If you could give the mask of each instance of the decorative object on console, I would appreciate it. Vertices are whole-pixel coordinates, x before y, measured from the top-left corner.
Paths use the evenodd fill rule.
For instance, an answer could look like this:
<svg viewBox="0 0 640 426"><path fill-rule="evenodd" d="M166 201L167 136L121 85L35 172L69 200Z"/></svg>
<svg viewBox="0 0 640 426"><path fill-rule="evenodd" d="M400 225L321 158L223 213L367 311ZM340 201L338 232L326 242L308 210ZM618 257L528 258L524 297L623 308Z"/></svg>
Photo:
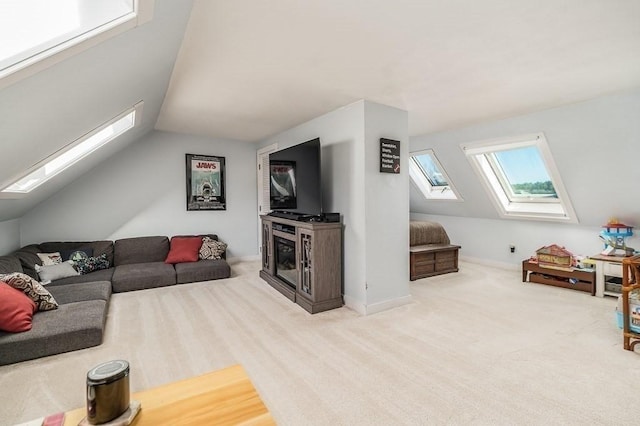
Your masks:
<svg viewBox="0 0 640 426"><path fill-rule="evenodd" d="M37 281L24 273L14 272L16 273L4 274L0 274L0 281L4 282L12 287L21 291L35 302L38 311L44 311L56 309L58 308L58 304L49 291L48 291Z"/></svg>
<svg viewBox="0 0 640 426"><path fill-rule="evenodd" d="M4 282L0 282L0 330L13 333L28 331L32 328L32 319L33 315L36 311L36 303L19 290L12 287Z"/></svg>
<svg viewBox="0 0 640 426"><path fill-rule="evenodd" d="M225 157L201 155L190 154L186 154L187 211L208 210L226 210L225 177Z"/></svg>
<svg viewBox="0 0 640 426"><path fill-rule="evenodd" d="M199 259L199 251L202 245L203 238L199 236L195 236L191 237L172 237L170 241L170 250L164 263L173 264L187 262L197 262Z"/></svg>
<svg viewBox="0 0 640 426"><path fill-rule="evenodd" d="M62 262L62 257L59 251L54 253L37 253L37 256L41 259L43 267L44 266L48 266L58 264Z"/></svg>
<svg viewBox="0 0 640 426"><path fill-rule="evenodd" d="M217 260L221 259L227 248L227 244L221 241L215 240L207 236L202 238L202 243L199 252L199 258L202 260Z"/></svg>
<svg viewBox="0 0 640 426"><path fill-rule="evenodd" d="M40 280L43 285L50 283L51 281L69 277L81 274L74 267L74 262L70 260L56 264L50 265L45 265L41 266L36 264L35 269L38 274Z"/></svg>

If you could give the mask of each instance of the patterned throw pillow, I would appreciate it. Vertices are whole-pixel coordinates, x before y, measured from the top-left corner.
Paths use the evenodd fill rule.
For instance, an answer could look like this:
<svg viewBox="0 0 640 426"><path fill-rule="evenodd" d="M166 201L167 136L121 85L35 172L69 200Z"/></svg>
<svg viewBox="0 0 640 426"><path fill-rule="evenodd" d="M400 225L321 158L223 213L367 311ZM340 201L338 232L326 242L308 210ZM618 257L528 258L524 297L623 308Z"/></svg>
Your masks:
<svg viewBox="0 0 640 426"><path fill-rule="evenodd" d="M75 269L82 275L99 270L105 269L109 269L109 262L106 254L102 254L96 257L89 257L85 259L80 259L75 262Z"/></svg>
<svg viewBox="0 0 640 426"><path fill-rule="evenodd" d="M37 255L42 261L42 265L47 266L58 264L62 262L62 258L60 252L55 252L51 253L37 253Z"/></svg>
<svg viewBox="0 0 640 426"><path fill-rule="evenodd" d="M199 253L199 258L204 260L221 259L226 250L227 246L224 242L214 240L209 237L203 237L201 247Z"/></svg>
<svg viewBox="0 0 640 426"><path fill-rule="evenodd" d="M15 272L8 274L0 274L0 281L4 282L14 288L20 290L27 295L30 299L34 301L39 311L43 311L57 309L59 305L53 297L39 282L27 275L22 273Z"/></svg>
<svg viewBox="0 0 640 426"><path fill-rule="evenodd" d="M77 261L82 259L86 259L93 256L93 249L89 247L90 248L82 248L74 250L62 250L61 252L62 260L65 261L70 260Z"/></svg>

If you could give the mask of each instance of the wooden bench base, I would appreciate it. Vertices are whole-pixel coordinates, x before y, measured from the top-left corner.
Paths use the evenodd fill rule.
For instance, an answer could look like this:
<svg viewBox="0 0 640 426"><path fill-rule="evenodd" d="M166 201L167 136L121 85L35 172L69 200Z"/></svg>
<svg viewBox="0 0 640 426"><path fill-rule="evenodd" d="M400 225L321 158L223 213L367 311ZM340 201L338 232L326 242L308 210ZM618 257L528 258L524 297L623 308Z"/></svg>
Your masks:
<svg viewBox="0 0 640 426"><path fill-rule="evenodd" d="M444 244L427 244L429 245L410 246L410 281L422 278L458 271L458 251L461 246Z"/></svg>
<svg viewBox="0 0 640 426"><path fill-rule="evenodd" d="M526 283L527 279L530 282L583 291L595 296L595 272L591 271L581 271L577 269L567 271L543 267L536 263L533 263L528 260L524 260L522 264L522 281Z"/></svg>

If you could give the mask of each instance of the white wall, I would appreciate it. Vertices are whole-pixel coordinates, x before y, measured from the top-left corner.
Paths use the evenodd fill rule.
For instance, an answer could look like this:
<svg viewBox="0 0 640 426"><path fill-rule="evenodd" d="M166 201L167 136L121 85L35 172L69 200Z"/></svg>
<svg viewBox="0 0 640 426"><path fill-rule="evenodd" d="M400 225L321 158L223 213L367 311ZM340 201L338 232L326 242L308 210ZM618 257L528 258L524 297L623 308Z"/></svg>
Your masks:
<svg viewBox="0 0 640 426"><path fill-rule="evenodd" d="M408 115L405 111L365 101L365 155L364 159L366 206L365 214L366 226L366 274L368 287L367 294L367 312L373 312L405 303L409 301L409 260L408 256L409 238L408 229L409 211L408 139ZM380 173L380 137L400 141L401 174Z"/></svg>
<svg viewBox="0 0 640 426"><path fill-rule="evenodd" d="M379 173L379 137L400 140L406 162L408 136L407 113L399 110L365 101L359 101L314 119L263 141L260 146L275 144L281 149L318 137L322 147L323 211L341 213L343 224L343 249L344 297L346 305L363 314L372 313L408 302L408 297L408 222L408 175L404 166L401 175L383 175Z"/></svg>
<svg viewBox="0 0 640 426"><path fill-rule="evenodd" d="M603 250L604 245L599 238L600 227L569 226L561 224L553 224L542 222L533 222L513 221L424 214L412 213L410 219L434 221L443 224L453 244L461 245L460 256L464 259L513 269L517 269L523 260L535 255L535 251L543 246L555 243L563 246L576 255L588 256L596 254ZM628 245L640 249L640 238L635 236L627 241ZM509 247L512 243L516 248L515 253L510 253Z"/></svg>
<svg viewBox="0 0 640 426"><path fill-rule="evenodd" d="M575 254L589 255L602 251L603 245L598 236L602 225L613 217L640 230L640 204L636 195L640 172L640 121L637 116L640 109L640 89L566 106L440 133L410 138L411 151L432 148L465 201L461 202L425 200L411 184L410 209L412 218L431 217L442 223L451 237L452 243L462 245L461 255L514 266L534 253L537 248L553 243L564 246ZM578 224L560 224L552 222L499 219L496 210L460 148L460 143L537 132L545 132L551 151L579 220ZM629 246L640 249L640 238L635 237L627 241ZM513 255L508 252L509 243L517 246L517 252Z"/></svg>
<svg viewBox="0 0 640 426"><path fill-rule="evenodd" d="M12 220L0 222L0 255L5 255L19 248L20 246L20 219L16 219Z"/></svg>
<svg viewBox="0 0 640 426"><path fill-rule="evenodd" d="M245 143L154 131L126 148L74 182L23 216L20 223L22 244L55 240L80 240L115 239L135 236L204 233L215 233L228 244L228 257L257 256L257 237L255 145ZM185 153L223 156L226 160L226 179L227 211L186 211L186 184Z"/></svg>

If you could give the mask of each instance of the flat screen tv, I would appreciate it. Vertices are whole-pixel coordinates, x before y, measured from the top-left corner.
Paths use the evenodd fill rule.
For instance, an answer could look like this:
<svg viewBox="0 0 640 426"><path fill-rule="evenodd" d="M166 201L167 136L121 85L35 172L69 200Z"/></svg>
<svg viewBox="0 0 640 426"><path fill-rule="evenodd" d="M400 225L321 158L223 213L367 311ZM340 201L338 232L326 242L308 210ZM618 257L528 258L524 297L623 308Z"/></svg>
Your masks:
<svg viewBox="0 0 640 426"><path fill-rule="evenodd" d="M318 138L269 154L270 174L270 206L273 211L280 211L308 215L320 215L322 211L321 172L321 155L320 140Z"/></svg>

